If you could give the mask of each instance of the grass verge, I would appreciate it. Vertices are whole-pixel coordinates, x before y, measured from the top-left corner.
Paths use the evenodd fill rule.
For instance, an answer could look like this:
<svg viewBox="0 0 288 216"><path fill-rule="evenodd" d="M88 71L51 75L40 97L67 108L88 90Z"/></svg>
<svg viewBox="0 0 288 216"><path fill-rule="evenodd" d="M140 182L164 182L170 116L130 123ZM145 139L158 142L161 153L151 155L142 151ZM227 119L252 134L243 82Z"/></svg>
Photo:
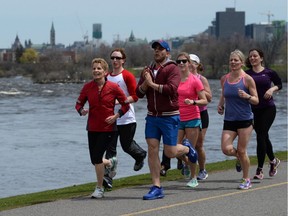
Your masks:
<svg viewBox="0 0 288 216"><path fill-rule="evenodd" d="M95 182L91 183L62 188L61 189L49 190L41 192L33 193L4 198L0 198L0 211L21 207L37 204L41 203L50 202L62 199L68 199L78 197L87 196L93 191L95 186ZM150 174L142 174L135 176L127 177L113 180L113 191L121 188L142 185L151 184ZM235 168L235 160L228 160L219 162L207 164L206 168L209 174L214 172L226 170ZM183 179L183 177L177 169L169 170L169 174L165 177L161 177L161 181L171 181L176 180ZM275 152L275 155L278 158L283 161L287 161L287 151ZM256 156L251 156L250 159L251 165L257 165L257 160ZM268 161L267 157L265 161Z"/></svg>

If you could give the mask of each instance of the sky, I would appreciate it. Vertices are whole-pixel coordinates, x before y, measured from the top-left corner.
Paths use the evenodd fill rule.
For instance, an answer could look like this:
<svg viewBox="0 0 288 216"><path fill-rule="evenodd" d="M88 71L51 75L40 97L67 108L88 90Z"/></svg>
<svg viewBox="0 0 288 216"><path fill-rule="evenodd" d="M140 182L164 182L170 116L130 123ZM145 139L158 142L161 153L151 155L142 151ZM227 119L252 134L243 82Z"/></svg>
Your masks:
<svg viewBox="0 0 288 216"><path fill-rule="evenodd" d="M124 40L128 38L133 30L134 37L148 40L163 39L179 36L189 36L197 34L206 30L216 16L216 12L220 11L224 12L228 8L236 8L236 11L245 11L245 24L259 23L268 22L268 14L272 14L270 20L287 20L287 0L202 0L198 1L192 0L183 0L179 1L171 0L85 0L78 1L64 0L0 0L0 48L10 48L17 34L23 46L25 41L30 39L33 44L50 43L50 30L53 21L56 34L56 44L60 43L66 46L72 45L74 41L82 41L85 34L87 33L90 41L92 38L92 28L93 24L98 23L102 24L102 41L106 42L110 44L116 39Z"/></svg>

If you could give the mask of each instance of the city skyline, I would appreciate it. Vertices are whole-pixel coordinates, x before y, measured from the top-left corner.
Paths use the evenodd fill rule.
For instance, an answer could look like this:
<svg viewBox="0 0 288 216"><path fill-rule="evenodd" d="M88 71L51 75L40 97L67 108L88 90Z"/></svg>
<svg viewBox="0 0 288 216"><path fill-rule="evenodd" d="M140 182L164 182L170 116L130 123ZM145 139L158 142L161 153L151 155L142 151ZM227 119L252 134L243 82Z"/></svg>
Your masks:
<svg viewBox="0 0 288 216"><path fill-rule="evenodd" d="M136 2L132 0L123 0L120 2L115 2L86 0L82 2L69 2L67 0L57 1L57 6L54 0L41 2L34 0L30 0L26 2L19 2L15 0L6 1L0 0L1 5L0 26L1 30L0 48L10 48L17 34L23 45L25 40L31 40L33 44L50 43L50 31L52 23L54 23L56 44L60 43L66 46L72 45L74 41L82 41L84 36L87 34L90 41L92 38L92 27L94 23L102 23L102 40L111 44L114 39L126 40L133 31L136 38L146 39L150 41L154 39L175 37L180 36L189 36L197 34L206 30L211 23L216 17L216 12L224 11L228 8L234 8L238 11L245 11L245 24L260 23L276 20L287 20L287 2L284 0L276 0L277 4L273 4L268 0L256 0L252 1L248 0L218 0L214 2L207 0L198 1L184 0L177 2L170 0L165 0Z"/></svg>

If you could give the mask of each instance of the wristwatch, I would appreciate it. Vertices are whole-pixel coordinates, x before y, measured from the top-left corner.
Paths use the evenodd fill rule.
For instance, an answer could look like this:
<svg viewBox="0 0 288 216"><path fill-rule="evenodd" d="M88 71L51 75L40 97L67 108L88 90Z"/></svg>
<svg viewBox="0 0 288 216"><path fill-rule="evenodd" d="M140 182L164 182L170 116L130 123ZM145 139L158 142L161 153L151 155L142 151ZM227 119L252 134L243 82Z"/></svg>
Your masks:
<svg viewBox="0 0 288 216"><path fill-rule="evenodd" d="M197 105L195 100L193 100L193 105Z"/></svg>

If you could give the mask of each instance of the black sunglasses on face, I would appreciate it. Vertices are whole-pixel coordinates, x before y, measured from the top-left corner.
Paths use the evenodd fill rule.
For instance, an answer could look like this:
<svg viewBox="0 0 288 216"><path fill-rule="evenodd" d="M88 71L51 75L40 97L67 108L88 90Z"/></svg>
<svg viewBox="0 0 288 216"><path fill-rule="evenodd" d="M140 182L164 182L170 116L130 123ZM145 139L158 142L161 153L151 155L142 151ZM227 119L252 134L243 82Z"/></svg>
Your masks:
<svg viewBox="0 0 288 216"><path fill-rule="evenodd" d="M114 56L109 57L112 59L110 60L121 60L122 58L123 57Z"/></svg>
<svg viewBox="0 0 288 216"><path fill-rule="evenodd" d="M179 64L182 62L184 64L188 62L188 60L187 59L183 59L181 60L176 60L176 63Z"/></svg>

